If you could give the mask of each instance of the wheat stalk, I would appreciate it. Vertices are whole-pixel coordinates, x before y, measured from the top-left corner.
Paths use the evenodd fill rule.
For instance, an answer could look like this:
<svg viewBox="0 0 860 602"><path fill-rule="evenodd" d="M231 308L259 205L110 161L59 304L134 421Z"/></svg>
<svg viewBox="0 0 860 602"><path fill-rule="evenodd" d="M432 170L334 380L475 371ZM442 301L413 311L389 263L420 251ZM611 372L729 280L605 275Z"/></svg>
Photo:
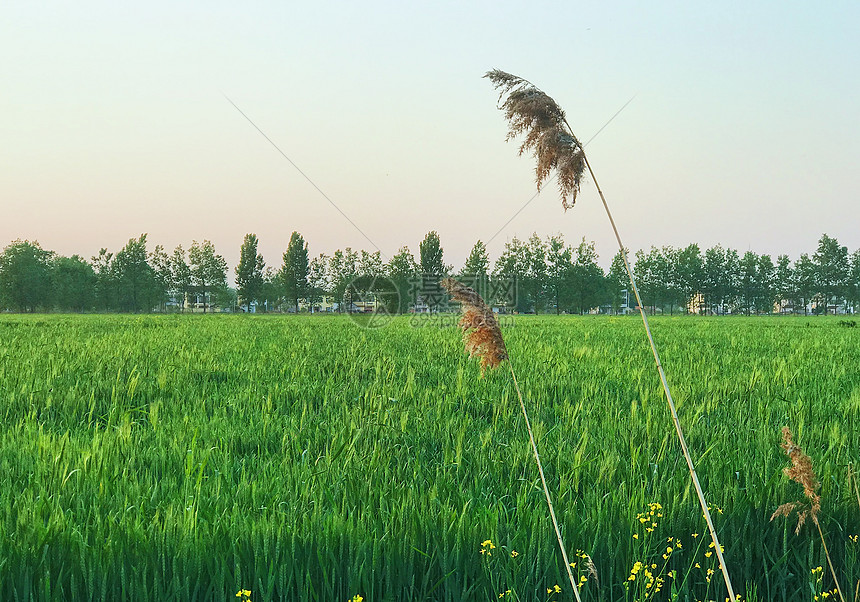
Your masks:
<svg viewBox="0 0 860 602"><path fill-rule="evenodd" d="M507 358L511 375L525 421L533 453L538 469L549 512L565 566L576 600L582 602L579 593L557 520L534 435L514 370L513 365L510 361L498 322L492 310L476 291L451 278L446 278L441 283L455 301L460 302L462 315L459 324L463 334L465 348L471 357L480 357L482 376L486 368L496 368Z"/></svg>
<svg viewBox="0 0 860 602"><path fill-rule="evenodd" d="M539 190L551 171L556 172L564 210L573 207L586 169L595 185L616 238L637 303L675 428L716 552L730 599L736 598L713 522L680 423L668 383L622 240L603 193L585 154L583 146L573 133L563 110L550 96L523 78L498 70L493 70L484 74L500 92L499 101L509 125L507 140L524 135L519 154L530 150L536 159L536 183Z"/></svg>

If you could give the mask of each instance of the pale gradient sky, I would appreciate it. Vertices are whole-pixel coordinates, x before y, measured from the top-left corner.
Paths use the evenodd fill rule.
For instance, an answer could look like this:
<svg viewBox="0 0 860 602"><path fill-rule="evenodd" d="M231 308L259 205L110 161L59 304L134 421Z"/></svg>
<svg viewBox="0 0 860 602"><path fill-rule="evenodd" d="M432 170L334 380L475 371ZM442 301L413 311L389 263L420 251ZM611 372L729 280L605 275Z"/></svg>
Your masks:
<svg viewBox="0 0 860 602"><path fill-rule="evenodd" d="M115 252L131 237L147 231L151 248L210 239L234 268L244 233L256 232L267 264L277 266L293 229L304 234L313 255L345 247L373 249L223 97L229 95L389 257L404 243L414 251L428 229L440 232L447 262L460 266L476 239L488 240L534 193L532 158L517 157L515 144L504 142L506 126L484 72L496 67L528 78L560 102L580 139L587 140L634 94L635 99L586 150L629 248L714 243L770 254L812 252L823 231L853 250L860 247L858 144L860 137L860 3L783 3L433 2L294 2L208 3L10 2L0 7L0 166L0 247L17 238L35 239L59 253L92 256L103 246ZM562 233L569 242L593 238L606 266L616 244L590 180L574 209L565 214L551 185L488 246L494 259L510 237Z"/></svg>

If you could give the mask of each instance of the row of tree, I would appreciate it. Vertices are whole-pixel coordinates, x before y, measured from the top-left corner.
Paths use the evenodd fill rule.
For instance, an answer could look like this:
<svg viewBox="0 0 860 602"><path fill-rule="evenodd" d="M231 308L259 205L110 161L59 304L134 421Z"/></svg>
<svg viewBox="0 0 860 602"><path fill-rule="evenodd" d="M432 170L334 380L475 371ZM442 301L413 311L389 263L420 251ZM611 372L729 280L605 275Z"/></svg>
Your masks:
<svg viewBox="0 0 860 602"><path fill-rule="evenodd" d="M444 306L446 297L438 288L438 279L451 274L472 283L492 304L522 312L585 313L596 308L617 312L634 307L622 254L617 252L607 273L599 265L594 243L567 244L561 235L510 240L493 264L482 241L476 243L458 273L446 263L438 232L431 231L420 244L417 259L405 245L386 262L379 253L348 248L310 258L306 241L294 231L278 268L267 267L254 234L245 235L235 273L236 289L227 286L228 265L210 241L193 241L187 251L180 245L169 254L159 245L149 252L145 234L132 239L116 254L103 249L88 261L77 255L65 257L41 248L37 242L15 240L0 253L0 309L19 311L105 311L138 312L196 309L205 311L213 306L260 310L297 311L322 307L324 299L333 300L338 310L349 309L357 294L384 295L393 311L430 310ZM775 310L799 312L860 311L860 249L849 255L847 248L825 234L812 255L803 254L794 262L785 254L776 258L715 246L703 252L696 243L683 248L665 247L636 252L631 262L644 303L653 312L695 311L701 313L770 313Z"/></svg>
<svg viewBox="0 0 860 602"><path fill-rule="evenodd" d="M151 252L147 251L146 233L132 239L119 251L114 254L103 249L88 261L77 255L65 257L43 249L35 242L17 240L6 247L0 257L0 307L12 310L33 312L38 310L146 312L165 309L170 302L183 309L188 299L200 300L204 310L212 303L229 303L234 295L227 285L227 263L210 241L193 242L187 253L180 244L169 256L160 244Z"/></svg>

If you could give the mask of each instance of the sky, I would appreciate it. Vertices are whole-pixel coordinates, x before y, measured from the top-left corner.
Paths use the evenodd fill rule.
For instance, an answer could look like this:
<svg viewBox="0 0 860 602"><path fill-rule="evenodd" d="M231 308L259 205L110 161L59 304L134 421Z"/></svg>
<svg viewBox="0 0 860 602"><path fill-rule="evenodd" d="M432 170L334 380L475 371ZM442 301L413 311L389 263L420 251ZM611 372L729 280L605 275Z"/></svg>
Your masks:
<svg viewBox="0 0 860 602"><path fill-rule="evenodd" d="M605 127L585 148L628 249L713 244L771 254L813 252L822 233L834 236L851 251L860 247L858 144L860 137L860 4L773 2L403 2L368 0L364 2L13 2L0 8L0 247L20 237L62 254L96 255L101 247L116 252L131 238L147 232L150 249L210 239L234 269L245 233L256 233L267 265L277 267L293 230L305 236L311 255L347 247L393 254L404 244L415 253L428 230L439 231L447 263L460 267L477 239L485 241L494 259L512 237L560 234L569 242L594 241L606 267L618 248L592 181L587 179L575 207L565 212L553 184L535 198L534 161L505 140L506 125L485 72L496 67L532 81L562 105L576 134L583 142Z"/></svg>

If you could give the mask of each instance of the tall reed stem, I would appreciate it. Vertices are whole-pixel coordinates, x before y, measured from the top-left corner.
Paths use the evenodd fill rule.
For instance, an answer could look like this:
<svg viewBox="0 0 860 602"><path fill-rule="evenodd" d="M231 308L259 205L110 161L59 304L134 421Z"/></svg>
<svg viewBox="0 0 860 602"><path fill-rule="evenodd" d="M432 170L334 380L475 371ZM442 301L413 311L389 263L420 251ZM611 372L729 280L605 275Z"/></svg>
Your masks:
<svg viewBox="0 0 860 602"><path fill-rule="evenodd" d="M549 511L565 566L576 600L581 602L581 600L576 582L573 575L571 565L568 557L554 510L554 508L546 481L538 450L527 412L511 361L509 359L508 363L528 432L530 441L535 459L538 468L543 489L547 502Z"/></svg>
<svg viewBox="0 0 860 602"><path fill-rule="evenodd" d="M846 602L837 578L825 540L824 536L817 517L813 517L813 520L819 532L826 558L840 598L841 602Z"/></svg>
<svg viewBox="0 0 860 602"><path fill-rule="evenodd" d="M591 177L594 182L618 243L622 258L633 290L664 391L678 438L710 533L727 588L730 600L735 600L736 598L712 518L697 475L692 458L689 452L666 377L640 296L633 272L630 266L625 248L603 193L588 160L584 157L585 163ZM565 119L565 124L570 132L574 131Z"/></svg>

